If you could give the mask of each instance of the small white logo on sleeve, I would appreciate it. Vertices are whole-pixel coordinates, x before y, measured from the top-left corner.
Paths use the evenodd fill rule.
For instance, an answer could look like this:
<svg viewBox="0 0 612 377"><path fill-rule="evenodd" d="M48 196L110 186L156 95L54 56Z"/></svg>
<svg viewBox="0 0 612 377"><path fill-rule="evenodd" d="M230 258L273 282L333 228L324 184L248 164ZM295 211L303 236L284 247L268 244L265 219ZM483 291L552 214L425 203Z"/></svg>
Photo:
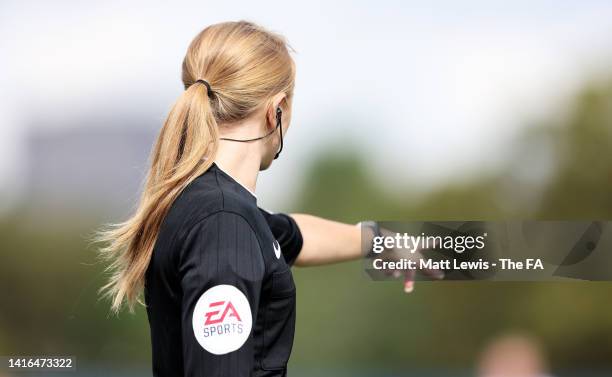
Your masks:
<svg viewBox="0 0 612 377"><path fill-rule="evenodd" d="M221 355L237 350L245 343L251 333L252 323L252 318L250 305L245 295L236 287L229 285L217 285L207 290L198 300L194 309L192 322L195 338L202 347L212 354Z"/></svg>
<svg viewBox="0 0 612 377"><path fill-rule="evenodd" d="M280 259L281 253L281 249L280 245L277 240L274 240L273 245L274 251L277 258L278 259Z"/></svg>

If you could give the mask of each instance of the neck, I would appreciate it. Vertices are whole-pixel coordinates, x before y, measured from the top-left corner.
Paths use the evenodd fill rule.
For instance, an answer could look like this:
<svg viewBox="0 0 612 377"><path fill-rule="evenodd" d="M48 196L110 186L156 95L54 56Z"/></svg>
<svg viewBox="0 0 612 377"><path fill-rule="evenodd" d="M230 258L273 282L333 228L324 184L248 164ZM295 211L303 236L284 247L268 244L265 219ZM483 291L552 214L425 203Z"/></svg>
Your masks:
<svg viewBox="0 0 612 377"><path fill-rule="evenodd" d="M238 182L247 188L254 194L256 190L256 183L261 163L260 153L256 143L241 143L226 141L220 141L215 161L223 171L230 175Z"/></svg>

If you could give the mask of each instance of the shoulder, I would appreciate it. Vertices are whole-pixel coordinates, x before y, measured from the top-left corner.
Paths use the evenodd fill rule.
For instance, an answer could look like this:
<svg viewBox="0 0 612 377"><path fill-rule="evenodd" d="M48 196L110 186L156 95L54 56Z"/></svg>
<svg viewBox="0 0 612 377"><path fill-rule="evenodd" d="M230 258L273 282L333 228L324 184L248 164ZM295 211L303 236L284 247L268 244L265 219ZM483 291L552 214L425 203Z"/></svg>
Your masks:
<svg viewBox="0 0 612 377"><path fill-rule="evenodd" d="M197 249L203 252L208 249L230 248L239 246L240 252L253 252L261 249L262 241L265 237L266 228L261 224L266 224L265 220L257 207L255 198L240 189L221 172L213 167L190 183L176 199L165 219L160 232L161 238L158 243L164 245L176 255L183 255L187 249Z"/></svg>
<svg viewBox="0 0 612 377"><path fill-rule="evenodd" d="M228 276L237 276L250 281L260 280L265 275L265 265L260 240L255 230L244 217L235 212L220 210L203 218L185 231L175 250L178 258L178 270L180 274L190 280L194 275L217 279L222 279Z"/></svg>
<svg viewBox="0 0 612 377"><path fill-rule="evenodd" d="M182 219L181 223L179 227L183 230L188 230L204 222L225 217L242 217L248 224L252 225L256 220L256 216L260 214L256 205L246 197L235 191L224 182L224 177L219 174L218 169L210 169L197 178L187 186L175 201L169 214L168 217L177 217Z"/></svg>

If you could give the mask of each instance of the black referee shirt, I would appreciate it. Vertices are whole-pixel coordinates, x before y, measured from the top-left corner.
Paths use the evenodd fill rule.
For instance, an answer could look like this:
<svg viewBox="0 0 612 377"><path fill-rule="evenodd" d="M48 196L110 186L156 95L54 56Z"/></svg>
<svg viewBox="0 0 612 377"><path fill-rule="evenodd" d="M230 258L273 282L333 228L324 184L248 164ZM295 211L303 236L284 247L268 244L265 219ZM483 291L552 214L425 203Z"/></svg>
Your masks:
<svg viewBox="0 0 612 377"><path fill-rule="evenodd" d="M286 367L293 343L295 323L295 287L290 268L302 248L302 236L294 220L285 214L270 214L257 207L256 197L213 163L209 170L190 184L175 201L162 224L146 276L145 287L145 298L151 333L153 372L155 376L241 377L245 376L286 376Z"/></svg>

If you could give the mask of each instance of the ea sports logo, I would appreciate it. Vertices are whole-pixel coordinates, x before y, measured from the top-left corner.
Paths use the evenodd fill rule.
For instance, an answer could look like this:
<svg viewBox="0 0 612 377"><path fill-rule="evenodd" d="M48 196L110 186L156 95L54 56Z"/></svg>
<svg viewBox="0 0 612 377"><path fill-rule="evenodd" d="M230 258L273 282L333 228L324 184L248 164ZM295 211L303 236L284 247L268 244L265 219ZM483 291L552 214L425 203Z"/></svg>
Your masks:
<svg viewBox="0 0 612 377"><path fill-rule="evenodd" d="M234 286L228 285L218 285L207 290L198 300L194 309L192 322L195 338L204 349L211 353L219 355L228 353L239 349L249 337L252 325L252 319L250 305L244 294Z"/></svg>
<svg viewBox="0 0 612 377"><path fill-rule="evenodd" d="M235 317L237 321L241 322L240 316L231 302L232 301L217 301L219 302L214 302L209 305L210 311L205 314L206 320L204 325L209 325L213 324L222 323L227 315ZM222 311L214 309L218 307L224 308L221 315L217 316Z"/></svg>

